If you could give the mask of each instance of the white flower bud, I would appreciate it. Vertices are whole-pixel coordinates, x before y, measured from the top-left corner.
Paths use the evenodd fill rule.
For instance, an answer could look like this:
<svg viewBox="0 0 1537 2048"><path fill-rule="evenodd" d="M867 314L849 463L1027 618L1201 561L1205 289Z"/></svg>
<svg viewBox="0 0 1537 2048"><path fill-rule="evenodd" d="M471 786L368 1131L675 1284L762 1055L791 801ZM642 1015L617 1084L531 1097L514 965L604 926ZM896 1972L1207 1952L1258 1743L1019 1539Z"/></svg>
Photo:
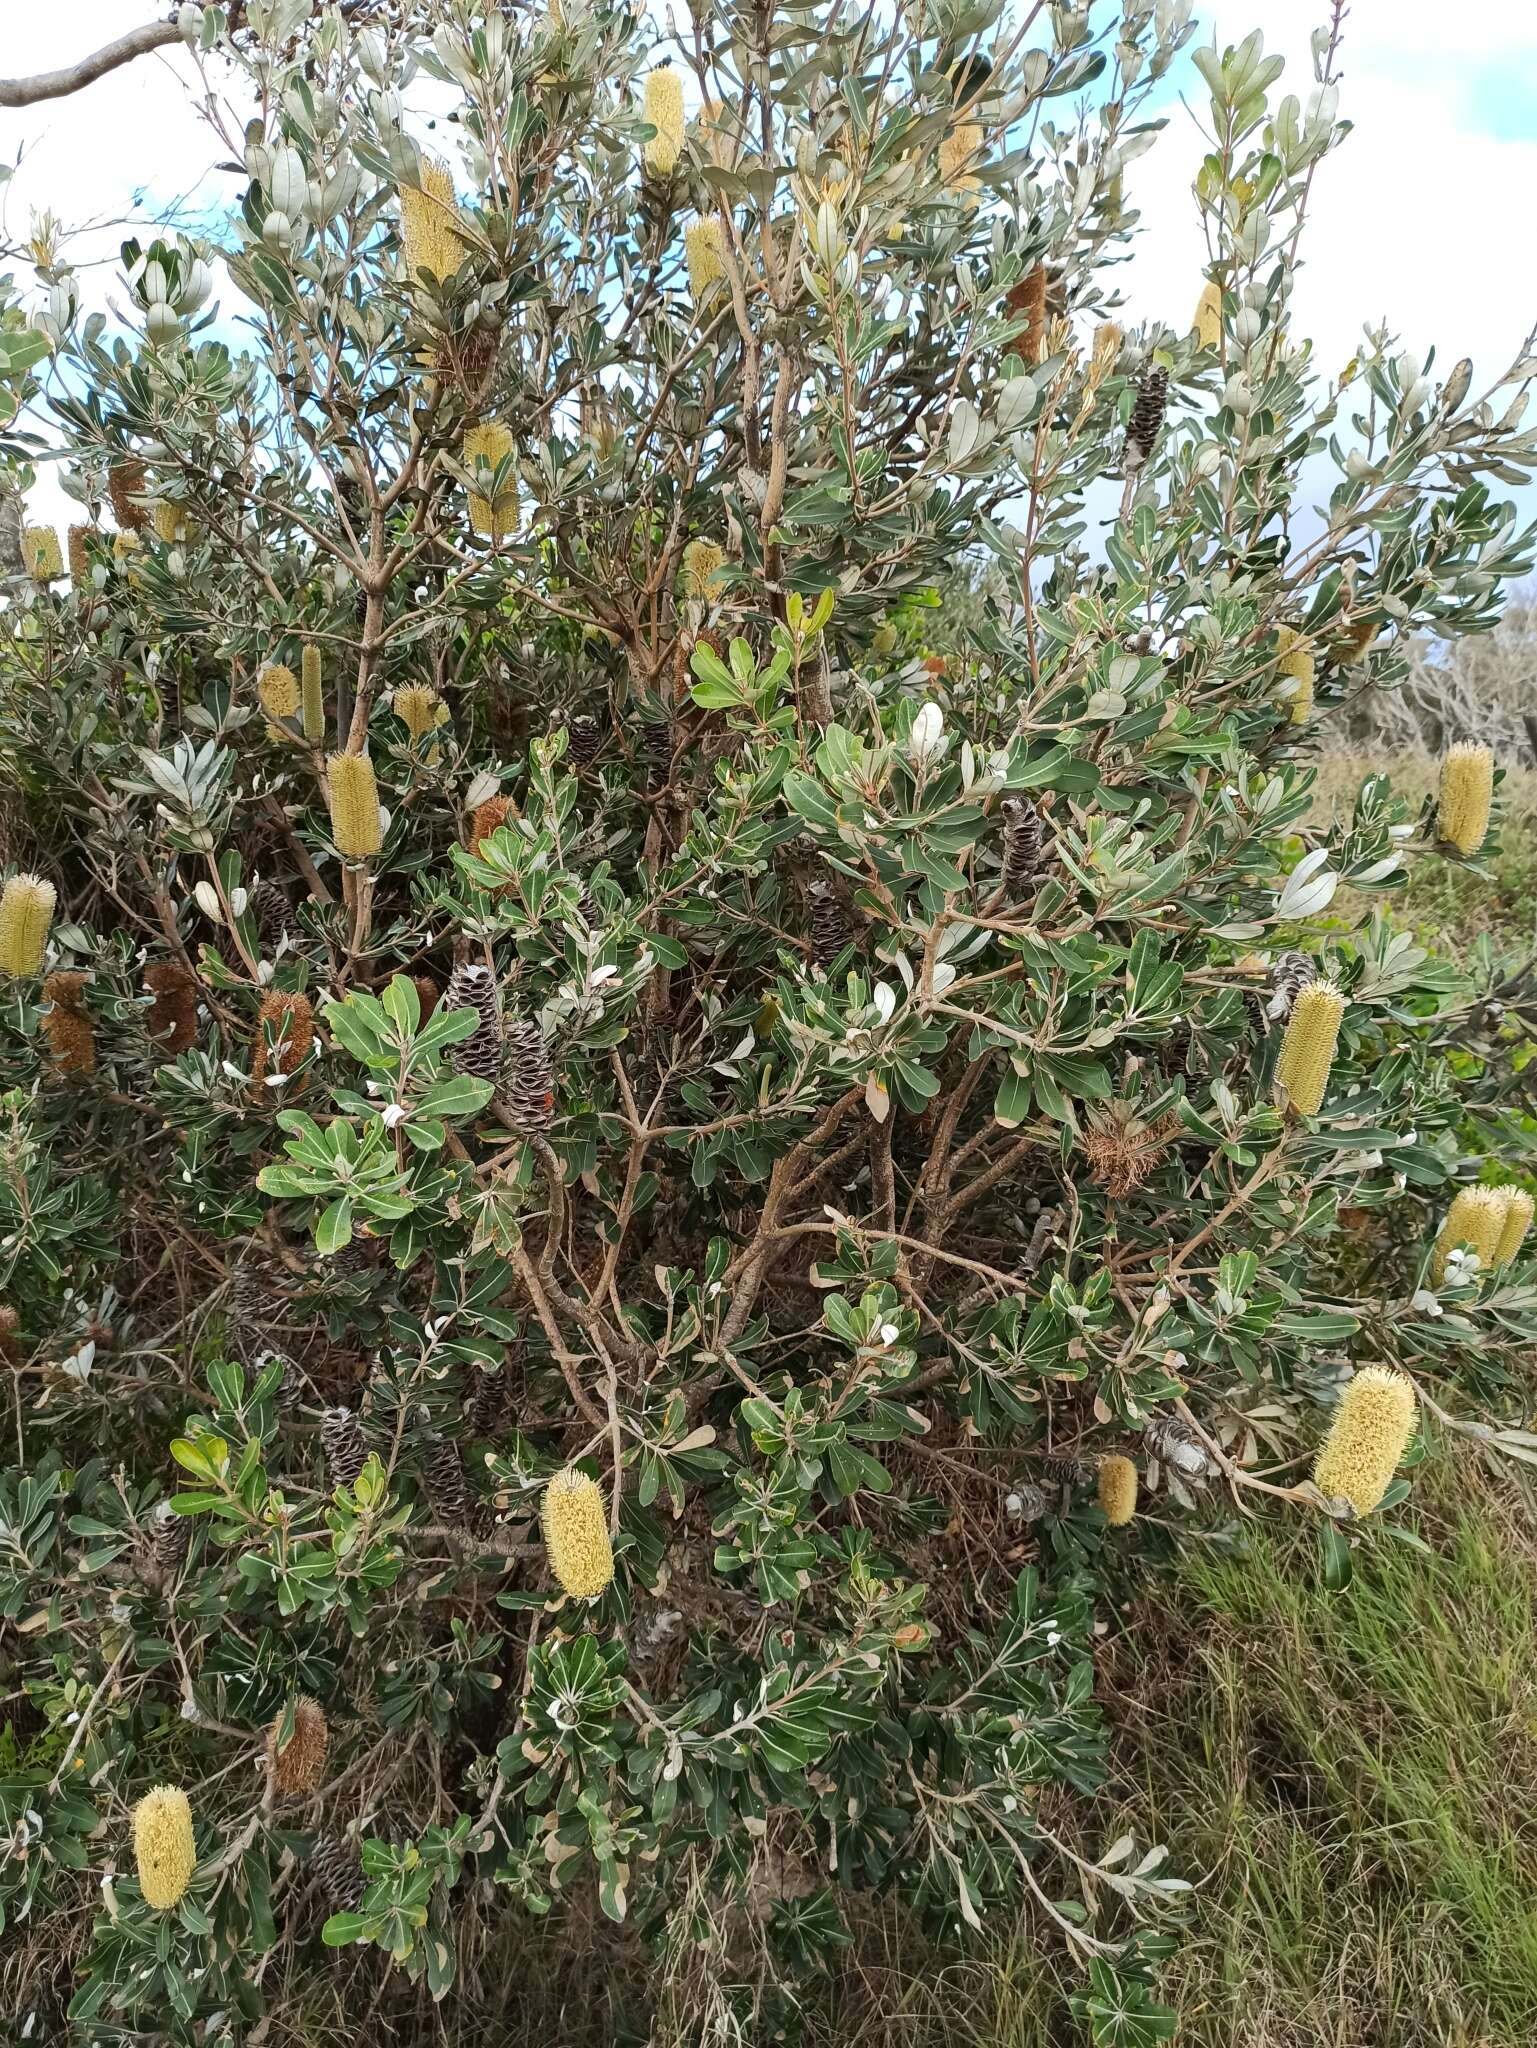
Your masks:
<svg viewBox="0 0 1537 2048"><path fill-rule="evenodd" d="M211 923L222 924L223 920L222 908L218 893L211 882L202 879L195 886L194 895L199 907Z"/></svg>
<svg viewBox="0 0 1537 2048"><path fill-rule="evenodd" d="M921 706L913 722L908 741L908 757L916 767L923 768L935 764L942 759L949 746L949 741L944 734L943 715L938 705L929 700Z"/></svg>

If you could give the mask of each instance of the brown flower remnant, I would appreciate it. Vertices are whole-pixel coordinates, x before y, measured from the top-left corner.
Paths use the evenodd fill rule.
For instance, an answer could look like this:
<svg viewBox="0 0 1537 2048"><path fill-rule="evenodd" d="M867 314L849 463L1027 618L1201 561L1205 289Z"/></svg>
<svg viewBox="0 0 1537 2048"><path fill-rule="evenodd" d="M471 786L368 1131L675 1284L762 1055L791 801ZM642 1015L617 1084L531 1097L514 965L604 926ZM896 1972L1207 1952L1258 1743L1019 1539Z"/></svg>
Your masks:
<svg viewBox="0 0 1537 2048"><path fill-rule="evenodd" d="M290 1738L278 1747L285 1715L281 1710L268 1728L266 1753L275 1789L283 1797L297 1797L316 1791L321 1781L329 1745L329 1732L326 1717L318 1703L305 1694L294 1700Z"/></svg>
<svg viewBox="0 0 1537 2048"><path fill-rule="evenodd" d="M44 978L41 991L49 1007L41 1019L43 1031L48 1041L56 1073L62 1076L90 1074L96 1070L97 1058L93 1026L84 1006L84 993L89 981L89 975L79 971L57 970Z"/></svg>
<svg viewBox="0 0 1537 2048"><path fill-rule="evenodd" d="M174 1056L190 1049L197 1041L197 983L189 971L178 962L154 962L145 966L143 980L153 999L145 1016L145 1033L166 1054Z"/></svg>
<svg viewBox="0 0 1537 2048"><path fill-rule="evenodd" d="M1121 1199L1141 1186L1174 1141L1180 1127L1178 1117L1169 1113L1148 1124L1141 1119L1132 1104L1117 1100L1091 1112L1081 1142L1092 1176L1111 1198Z"/></svg>
<svg viewBox="0 0 1537 2048"><path fill-rule="evenodd" d="M108 490L114 516L120 528L127 532L138 532L148 527L151 521L150 509L145 505L134 500L146 491L148 478L145 463L135 457L111 463L108 473Z"/></svg>
<svg viewBox="0 0 1537 2048"><path fill-rule="evenodd" d="M1023 315L1026 321L1025 330L1008 345L1012 352L1029 365L1039 363L1045 353L1048 275L1044 265L1036 264L1007 295L1006 302L1009 312L1016 317Z"/></svg>

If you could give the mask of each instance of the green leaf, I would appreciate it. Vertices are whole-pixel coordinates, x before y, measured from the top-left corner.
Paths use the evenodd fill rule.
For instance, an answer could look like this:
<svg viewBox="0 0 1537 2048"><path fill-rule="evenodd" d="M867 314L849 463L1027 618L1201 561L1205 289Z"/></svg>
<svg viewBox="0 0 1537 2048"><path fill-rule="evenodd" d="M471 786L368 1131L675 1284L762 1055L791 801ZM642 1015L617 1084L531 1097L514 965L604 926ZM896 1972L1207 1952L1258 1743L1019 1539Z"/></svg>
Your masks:
<svg viewBox="0 0 1537 2048"><path fill-rule="evenodd" d="M351 1240L353 1233L352 1221L353 1207L351 1199L344 1196L332 1202L323 1212L314 1227L314 1236L317 1249L322 1255L330 1255L344 1248Z"/></svg>

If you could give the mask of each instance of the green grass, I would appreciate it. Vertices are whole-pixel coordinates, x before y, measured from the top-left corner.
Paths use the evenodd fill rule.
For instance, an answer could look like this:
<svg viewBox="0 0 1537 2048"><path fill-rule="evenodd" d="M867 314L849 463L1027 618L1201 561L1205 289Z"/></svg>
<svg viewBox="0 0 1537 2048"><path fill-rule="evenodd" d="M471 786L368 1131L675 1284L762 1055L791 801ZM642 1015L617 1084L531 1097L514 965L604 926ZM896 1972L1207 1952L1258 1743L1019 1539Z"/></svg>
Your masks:
<svg viewBox="0 0 1537 2048"><path fill-rule="evenodd" d="M1428 1547L1417 1549L1382 1526L1362 1536L1352 1585L1340 1593L1324 1588L1312 1531L1253 1532L1244 1555L1211 1550L1191 1557L1171 1584L1146 1595L1113 1652L1106 1706L1117 1724L1116 1779L1095 1818L1101 1842L1124 1827L1173 1847L1171 1866L1194 1881L1181 1951L1160 1992L1180 2012L1182 2048L1528 2048L1537 2031L1537 1540L1527 1507L1459 1451L1421 1469L1416 1505L1394 1518ZM819 2048L1055 2048L1079 2040L1065 2007L1076 1973L1051 1933L1027 1916L985 1956L951 1963L926 1954L894 1906L861 1918L853 1957L811 2040Z"/></svg>

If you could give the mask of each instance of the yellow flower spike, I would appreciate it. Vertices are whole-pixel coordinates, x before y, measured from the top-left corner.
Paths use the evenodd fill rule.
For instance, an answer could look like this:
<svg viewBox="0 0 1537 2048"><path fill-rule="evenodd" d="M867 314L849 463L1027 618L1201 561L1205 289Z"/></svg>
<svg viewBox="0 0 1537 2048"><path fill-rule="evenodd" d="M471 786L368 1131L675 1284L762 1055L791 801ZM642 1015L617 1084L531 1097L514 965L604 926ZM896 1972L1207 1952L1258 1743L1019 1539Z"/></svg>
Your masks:
<svg viewBox="0 0 1537 2048"><path fill-rule="evenodd" d="M494 497L472 491L469 495L469 513L472 529L484 537L499 541L518 521L518 497L515 474L510 470L499 492ZM495 471L515 453L515 440L510 430L500 422L493 421L467 428L463 436L462 455L464 466L473 472L482 467Z"/></svg>
<svg viewBox="0 0 1537 2048"><path fill-rule="evenodd" d="M1480 1273L1486 1275L1498 1261L1499 1250L1506 1224L1510 1190L1480 1186L1463 1187L1453 1199L1435 1243L1431 1267L1432 1285L1439 1287L1445 1279L1451 1252L1459 1245L1467 1246L1478 1256Z"/></svg>
<svg viewBox="0 0 1537 2048"><path fill-rule="evenodd" d="M301 695L299 683L291 669L280 663L271 663L264 666L258 677L257 690L260 703L269 718L275 721L291 718L300 708Z"/></svg>
<svg viewBox="0 0 1537 2048"><path fill-rule="evenodd" d="M1511 1188L1506 1190L1507 1198L1501 1234L1495 1252L1495 1264L1506 1265L1517 1256L1523 1244L1537 1212L1537 1206L1532 1195L1524 1189Z"/></svg>
<svg viewBox="0 0 1537 2048"><path fill-rule="evenodd" d="M660 179L672 176L682 149L685 131L681 75L672 66L663 66L651 72L646 79L643 106L644 119L658 132L644 145L644 161L647 172Z"/></svg>
<svg viewBox="0 0 1537 2048"><path fill-rule="evenodd" d="M22 529L20 540L23 563L29 577L40 585L63 576L64 562L57 533L52 527L34 526Z"/></svg>
<svg viewBox="0 0 1537 2048"><path fill-rule="evenodd" d="M133 1821L135 1854L139 1884L146 1903L157 1910L168 1910L177 1905L187 1889L195 1867L195 1849L190 1804L184 1791L174 1786L157 1785L135 1805Z"/></svg>
<svg viewBox="0 0 1537 2048"><path fill-rule="evenodd" d="M691 296L696 307L712 296L725 279L724 248L720 224L713 217L693 221L685 231L685 255Z"/></svg>
<svg viewBox="0 0 1537 2048"><path fill-rule="evenodd" d="M98 533L98 529L86 524L71 524L68 529L67 548L71 580L76 589L85 588L91 580L90 546Z"/></svg>
<svg viewBox="0 0 1537 2048"><path fill-rule="evenodd" d="M1449 749L1442 763L1436 822L1437 837L1467 858L1476 855L1487 837L1493 793L1494 758L1491 748L1461 741Z"/></svg>
<svg viewBox="0 0 1537 2048"><path fill-rule="evenodd" d="M425 157L420 162L420 187L402 186L399 190L401 233L407 273L413 279L425 271L441 281L456 274L469 250L456 225L461 217L455 199L453 177L447 166L437 159Z"/></svg>
<svg viewBox="0 0 1537 2048"><path fill-rule="evenodd" d="M40 973L56 902L55 886L36 876L22 873L9 879L0 893L0 973L19 978L30 978Z"/></svg>
<svg viewBox="0 0 1537 2048"><path fill-rule="evenodd" d="M1292 724L1306 724L1314 709L1316 664L1313 650L1308 639L1293 628L1282 625L1277 630L1278 674L1290 682L1282 688L1281 700L1290 710Z"/></svg>
<svg viewBox="0 0 1537 2048"><path fill-rule="evenodd" d="M1220 285L1210 279L1203 286L1191 324L1199 349L1216 351L1220 346L1222 337L1223 294Z"/></svg>
<svg viewBox="0 0 1537 2048"><path fill-rule="evenodd" d="M320 648L313 644L305 644L301 659L301 707L303 736L307 741L318 742L324 738L325 719L322 689L322 663Z"/></svg>
<svg viewBox="0 0 1537 2048"><path fill-rule="evenodd" d="M714 542L704 539L696 539L685 546L682 557L682 572L685 592L689 597L702 598L710 596L715 577L724 565L725 557L723 549Z"/></svg>
<svg viewBox="0 0 1537 2048"><path fill-rule="evenodd" d="M938 166L945 185L955 190L972 193L978 189L978 180L967 175L970 166L980 154L983 144L983 129L978 123L963 122L955 125L940 143L938 151Z"/></svg>
<svg viewBox="0 0 1537 2048"><path fill-rule="evenodd" d="M1275 1071L1275 1082L1286 1091L1291 1107L1304 1116L1317 1115L1325 1095L1345 1008L1345 998L1331 982L1319 979L1304 986L1295 999Z"/></svg>
<svg viewBox="0 0 1537 2048"><path fill-rule="evenodd" d="M338 852L346 859L364 859L379 853L382 843L382 819L374 769L368 755L340 752L330 755L327 768L330 816L333 836Z"/></svg>
<svg viewBox="0 0 1537 2048"><path fill-rule="evenodd" d="M1385 1366L1369 1365L1359 1370L1345 1387L1332 1423L1314 1465L1313 1482L1328 1499L1344 1499L1357 1516L1368 1516L1379 1506L1392 1481L1415 1430L1418 1416L1417 1396L1409 1379Z"/></svg>
<svg viewBox="0 0 1537 2048"><path fill-rule="evenodd" d="M553 1476L546 1488L542 1508L543 1533L551 1568L562 1590L572 1598L592 1598L602 1593L613 1578L613 1559L602 1492L596 1482L573 1466Z"/></svg>
<svg viewBox="0 0 1537 2048"><path fill-rule="evenodd" d="M439 713L445 709L435 690L426 686L407 686L396 690L393 700L393 711L405 726L412 744L418 742L439 723Z"/></svg>
<svg viewBox="0 0 1537 2048"><path fill-rule="evenodd" d="M186 516L182 507L170 501L157 500L152 509L152 525L157 538L166 545L173 545L183 541L187 534Z"/></svg>
<svg viewBox="0 0 1537 2048"><path fill-rule="evenodd" d="M1111 1528L1127 1526L1136 1515L1139 1486L1137 1469L1132 1460L1122 1455L1116 1454L1104 1457L1098 1467L1097 1490L1098 1504Z"/></svg>

